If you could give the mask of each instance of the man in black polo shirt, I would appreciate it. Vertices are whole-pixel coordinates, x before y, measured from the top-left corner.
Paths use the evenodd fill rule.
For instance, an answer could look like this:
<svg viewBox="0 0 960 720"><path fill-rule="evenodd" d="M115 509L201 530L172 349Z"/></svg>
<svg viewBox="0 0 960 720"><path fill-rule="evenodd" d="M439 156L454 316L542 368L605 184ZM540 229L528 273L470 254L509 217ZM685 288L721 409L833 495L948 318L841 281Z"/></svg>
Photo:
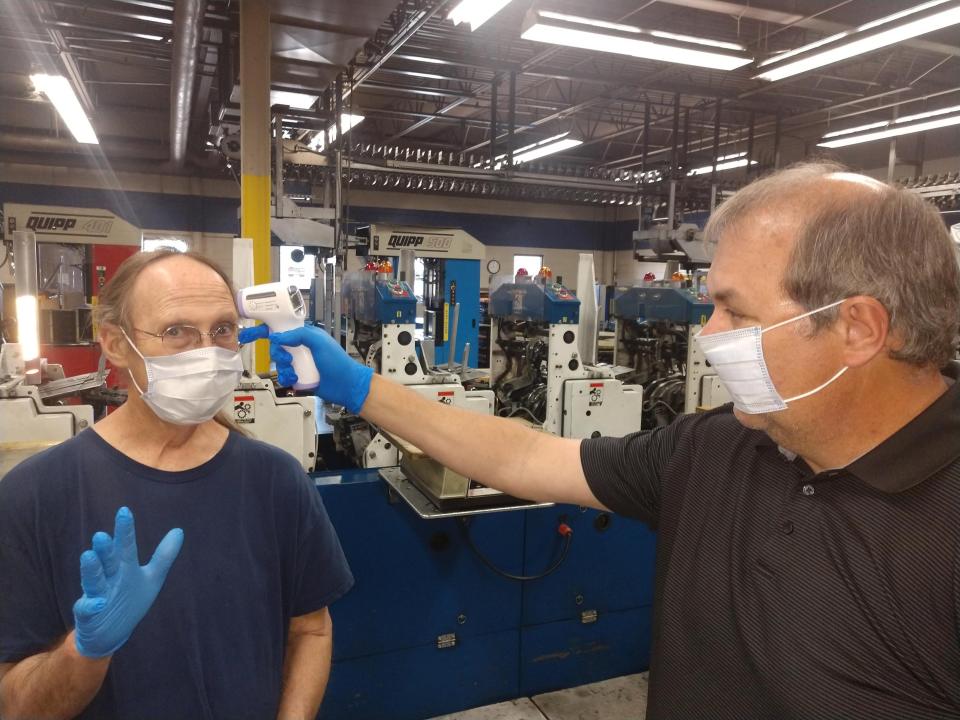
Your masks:
<svg viewBox="0 0 960 720"><path fill-rule="evenodd" d="M406 437L434 457L467 476L517 496L605 508L643 520L659 530L648 719L699 718L960 718L960 390L947 369L960 319L960 274L952 241L934 209L917 196L825 163L794 166L750 185L720 207L706 227L707 242L718 243L708 282L717 308L699 340L735 400L735 406L679 419L668 427L619 439L569 440L527 430L500 418L485 417L431 403L349 361L329 337L311 329L280 334L272 347L284 380L292 380L288 356L278 345L311 346L324 381L319 394L360 410L369 421Z"/></svg>

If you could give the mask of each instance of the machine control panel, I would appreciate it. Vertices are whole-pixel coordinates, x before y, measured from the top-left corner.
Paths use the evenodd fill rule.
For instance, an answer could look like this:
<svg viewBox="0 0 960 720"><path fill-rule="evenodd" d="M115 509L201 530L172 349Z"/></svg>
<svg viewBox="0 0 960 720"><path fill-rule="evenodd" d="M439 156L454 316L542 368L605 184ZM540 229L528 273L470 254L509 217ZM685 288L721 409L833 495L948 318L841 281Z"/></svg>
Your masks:
<svg viewBox="0 0 960 720"><path fill-rule="evenodd" d="M343 283L343 313L347 317L367 323L400 324L412 324L416 322L416 310L417 300L409 284L379 273L363 271L345 273Z"/></svg>
<svg viewBox="0 0 960 720"><path fill-rule="evenodd" d="M614 316L635 319L665 320L680 323L705 325L712 314L714 307L709 298L690 289L666 287L618 287L614 302Z"/></svg>
<svg viewBox="0 0 960 720"><path fill-rule="evenodd" d="M579 320L579 312L580 302L570 290L561 284L551 282L543 284L532 281L504 282L491 289L489 313L492 317L502 317L555 324L577 324Z"/></svg>
<svg viewBox="0 0 960 720"><path fill-rule="evenodd" d="M411 288L407 283L390 278L376 281L376 321L387 324L412 324L416 322L416 299Z"/></svg>
<svg viewBox="0 0 960 720"><path fill-rule="evenodd" d="M411 297L412 294L409 289L406 283L391 279L386 281L386 286L390 294L394 297Z"/></svg>
<svg viewBox="0 0 960 720"><path fill-rule="evenodd" d="M549 286L550 290L557 300L570 300L575 299L571 292L562 285L557 283L554 283Z"/></svg>

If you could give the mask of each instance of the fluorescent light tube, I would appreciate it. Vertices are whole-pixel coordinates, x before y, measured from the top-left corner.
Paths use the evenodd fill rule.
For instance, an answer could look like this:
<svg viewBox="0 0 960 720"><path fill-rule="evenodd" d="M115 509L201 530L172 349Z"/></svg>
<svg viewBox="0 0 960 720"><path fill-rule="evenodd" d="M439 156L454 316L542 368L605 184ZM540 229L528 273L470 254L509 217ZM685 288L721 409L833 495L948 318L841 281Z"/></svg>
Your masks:
<svg viewBox="0 0 960 720"><path fill-rule="evenodd" d="M318 99L318 96L295 92L276 90L270 90L270 101L271 105L285 105L291 108L306 110L310 109Z"/></svg>
<svg viewBox="0 0 960 720"><path fill-rule="evenodd" d="M886 128L860 134L835 137L842 133L832 133L833 139L826 139L830 136L824 136L824 142L817 143L819 147L836 148L883 139L895 137L902 135L956 125L960 125L960 111L957 114L929 119L925 121L912 124L907 124L891 121L885 124Z"/></svg>
<svg viewBox="0 0 960 720"><path fill-rule="evenodd" d="M582 144L581 140L568 138L569 131L517 148L513 152L513 164L515 165L562 151ZM472 167L477 168L485 167L489 169L492 165L494 170L500 170L507 159L507 152L495 157L493 161L487 160L475 163Z"/></svg>
<svg viewBox="0 0 960 720"><path fill-rule="evenodd" d="M658 61L676 63L723 70L731 70L749 64L752 60L743 47L737 44L666 32L645 30L638 27L551 12L531 10L525 19L521 35L524 39L602 52L610 52Z"/></svg>
<svg viewBox="0 0 960 720"><path fill-rule="evenodd" d="M18 333L18 341L21 347L23 361L30 361L39 357L39 344L38 329L39 325L38 302L36 295L23 295L17 297L15 302Z"/></svg>
<svg viewBox="0 0 960 720"><path fill-rule="evenodd" d="M877 128L886 127L889 125L889 121L881 121L843 130L835 131L825 134L824 139L832 137L854 134Z"/></svg>
<svg viewBox="0 0 960 720"><path fill-rule="evenodd" d="M960 112L960 105L951 107L900 117L893 122L897 123L904 123L935 116Z"/></svg>
<svg viewBox="0 0 960 720"><path fill-rule="evenodd" d="M35 74L30 76L35 88L47 96L78 143L93 144L100 144L96 134L68 80L62 76L54 76L42 74Z"/></svg>
<svg viewBox="0 0 960 720"><path fill-rule="evenodd" d="M461 0L450 12L447 17L457 25L466 21L471 27L471 31L475 31L498 12L511 2L511 0Z"/></svg>
<svg viewBox="0 0 960 720"><path fill-rule="evenodd" d="M583 141L576 139L568 138L565 138L549 142L538 144L518 154L515 152L513 159L513 165L524 163L574 147L581 145Z"/></svg>
<svg viewBox="0 0 960 720"><path fill-rule="evenodd" d="M960 0L931 0L931 1L860 26L853 30L838 34L775 56L760 63L760 67L772 66L768 69L753 78L775 81L869 52L915 37L960 23ZM782 62L792 57L797 58L789 62Z"/></svg>
<svg viewBox="0 0 960 720"><path fill-rule="evenodd" d="M757 161L748 160L745 151L736 154L719 157L716 167L717 172L744 167L757 164ZM688 172L688 176L693 176L707 174L711 174L715 167L711 164L706 166L693 169Z"/></svg>
<svg viewBox="0 0 960 720"><path fill-rule="evenodd" d="M365 119L366 116L346 113L342 113L340 124L342 130L345 134ZM309 145L310 148L319 152L323 151L325 146L324 144L325 140L323 132L318 132ZM336 124L334 122L326 132L330 142L332 143L336 140L337 134Z"/></svg>

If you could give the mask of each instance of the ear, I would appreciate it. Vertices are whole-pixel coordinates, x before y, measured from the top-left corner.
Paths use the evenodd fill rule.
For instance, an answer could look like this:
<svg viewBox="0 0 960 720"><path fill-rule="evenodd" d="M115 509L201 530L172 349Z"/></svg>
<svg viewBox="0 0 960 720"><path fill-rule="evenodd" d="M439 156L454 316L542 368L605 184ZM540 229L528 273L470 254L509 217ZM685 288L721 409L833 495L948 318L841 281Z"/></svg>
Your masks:
<svg viewBox="0 0 960 720"><path fill-rule="evenodd" d="M104 323L100 325L99 336L99 342L103 353L111 364L118 369L129 369L132 363L130 356L135 354L118 326L112 323Z"/></svg>
<svg viewBox="0 0 960 720"><path fill-rule="evenodd" d="M844 364L850 367L859 367L868 363L879 354L891 349L891 345L895 343L895 338L891 335L889 314L884 306L877 299L867 296L856 296L847 300L840 308L838 327L843 334L844 346Z"/></svg>

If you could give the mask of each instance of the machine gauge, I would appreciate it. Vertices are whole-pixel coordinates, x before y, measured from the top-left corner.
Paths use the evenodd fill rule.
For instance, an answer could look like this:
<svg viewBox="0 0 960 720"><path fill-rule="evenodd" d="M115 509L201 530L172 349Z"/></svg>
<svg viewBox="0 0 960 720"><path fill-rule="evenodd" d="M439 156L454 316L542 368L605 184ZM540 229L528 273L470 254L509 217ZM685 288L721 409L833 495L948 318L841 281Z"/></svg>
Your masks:
<svg viewBox="0 0 960 720"><path fill-rule="evenodd" d="M499 271L501 266L499 261L495 259L491 259L487 264L487 269L490 274L497 274Z"/></svg>

